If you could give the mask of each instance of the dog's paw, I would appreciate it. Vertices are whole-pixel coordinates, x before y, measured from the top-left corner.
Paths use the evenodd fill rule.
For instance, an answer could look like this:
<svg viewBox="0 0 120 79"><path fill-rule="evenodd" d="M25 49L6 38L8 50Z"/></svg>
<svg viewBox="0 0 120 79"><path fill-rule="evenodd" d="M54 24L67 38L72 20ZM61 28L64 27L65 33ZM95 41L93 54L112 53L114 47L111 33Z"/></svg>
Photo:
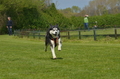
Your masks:
<svg viewBox="0 0 120 79"><path fill-rule="evenodd" d="M60 50L59 50L57 51L62 51Z"/></svg>
<svg viewBox="0 0 120 79"><path fill-rule="evenodd" d="M58 46L58 51L61 51L61 46Z"/></svg>
<svg viewBox="0 0 120 79"><path fill-rule="evenodd" d="M57 59L58 58L53 58L53 60Z"/></svg>
<svg viewBox="0 0 120 79"><path fill-rule="evenodd" d="M61 51L61 48L58 48L58 51Z"/></svg>

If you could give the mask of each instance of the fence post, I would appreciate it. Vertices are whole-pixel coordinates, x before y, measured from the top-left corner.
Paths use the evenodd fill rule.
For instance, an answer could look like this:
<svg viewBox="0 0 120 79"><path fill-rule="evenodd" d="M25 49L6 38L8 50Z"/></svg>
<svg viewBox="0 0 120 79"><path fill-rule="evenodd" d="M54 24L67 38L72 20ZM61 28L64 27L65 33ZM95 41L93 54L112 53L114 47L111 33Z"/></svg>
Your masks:
<svg viewBox="0 0 120 79"><path fill-rule="evenodd" d="M18 36L20 39L21 34L21 30L19 30Z"/></svg>
<svg viewBox="0 0 120 79"><path fill-rule="evenodd" d="M33 30L33 37L35 40L35 32Z"/></svg>
<svg viewBox="0 0 120 79"><path fill-rule="evenodd" d="M38 34L40 40L40 30L39 32L39 36Z"/></svg>
<svg viewBox="0 0 120 79"><path fill-rule="evenodd" d="M81 39L81 31L79 29L78 33L79 31L79 39Z"/></svg>
<svg viewBox="0 0 120 79"><path fill-rule="evenodd" d="M94 27L93 31L94 35L94 40L96 41L97 40L96 35L96 31Z"/></svg>
<svg viewBox="0 0 120 79"><path fill-rule="evenodd" d="M16 36L16 30L14 30L14 36Z"/></svg>
<svg viewBox="0 0 120 79"><path fill-rule="evenodd" d="M27 36L29 39L29 36L30 32L28 30L28 34Z"/></svg>
<svg viewBox="0 0 120 79"><path fill-rule="evenodd" d="M115 25L115 31L114 29L115 35L115 39L117 39L117 30Z"/></svg>
<svg viewBox="0 0 120 79"><path fill-rule="evenodd" d="M68 39L70 39L70 32L68 30Z"/></svg>

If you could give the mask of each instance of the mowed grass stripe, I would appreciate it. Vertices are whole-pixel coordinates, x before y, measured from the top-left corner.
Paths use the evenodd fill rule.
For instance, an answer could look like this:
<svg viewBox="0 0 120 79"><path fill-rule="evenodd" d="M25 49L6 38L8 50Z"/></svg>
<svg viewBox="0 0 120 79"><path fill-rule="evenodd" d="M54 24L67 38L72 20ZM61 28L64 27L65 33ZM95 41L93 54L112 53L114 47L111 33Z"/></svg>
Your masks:
<svg viewBox="0 0 120 79"><path fill-rule="evenodd" d="M120 48L120 44L115 44L109 43L111 44L95 42L87 43L74 43L74 40L71 44L71 42L64 42L63 40L63 44L62 51L57 51L57 48L56 51L57 57L61 59L53 60L50 58L52 57L51 55L50 48L48 48L48 52L44 52L44 40L35 40L21 39L11 36L4 35L0 36L0 79L57 79L55 78L60 79L118 79L120 78L119 73L120 75Z"/></svg>

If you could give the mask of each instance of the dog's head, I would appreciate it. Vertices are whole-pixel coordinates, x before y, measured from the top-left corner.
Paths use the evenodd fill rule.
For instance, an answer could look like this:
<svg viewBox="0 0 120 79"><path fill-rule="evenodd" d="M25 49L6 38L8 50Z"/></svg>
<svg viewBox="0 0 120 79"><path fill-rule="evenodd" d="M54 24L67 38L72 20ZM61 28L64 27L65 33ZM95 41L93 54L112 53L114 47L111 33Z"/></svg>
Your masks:
<svg viewBox="0 0 120 79"><path fill-rule="evenodd" d="M58 25L53 25L55 26L51 25L49 33L51 34L53 38L57 38L60 32L59 27L58 29Z"/></svg>

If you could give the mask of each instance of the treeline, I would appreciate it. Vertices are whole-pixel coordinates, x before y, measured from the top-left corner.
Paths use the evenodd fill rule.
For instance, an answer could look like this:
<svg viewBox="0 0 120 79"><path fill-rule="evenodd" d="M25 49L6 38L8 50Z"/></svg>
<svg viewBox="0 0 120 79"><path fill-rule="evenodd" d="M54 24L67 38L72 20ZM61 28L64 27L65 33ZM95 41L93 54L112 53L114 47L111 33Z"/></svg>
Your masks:
<svg viewBox="0 0 120 79"><path fill-rule="evenodd" d="M13 22L13 29L46 29L51 24L59 24L61 26L67 26L69 23L69 19L68 19L58 12L56 8L54 3L49 4L48 5L46 1L49 1L47 0L0 0L0 34L6 33L7 32L6 25L7 17L10 16L12 18Z"/></svg>
<svg viewBox="0 0 120 79"><path fill-rule="evenodd" d="M95 25L99 26L97 27L102 29L105 28L114 28L114 26L119 27L120 27L120 13L116 14L112 14L99 16L90 16L88 17L89 21L89 27L91 28L95 27L93 26ZM72 24L74 25L74 29L76 26L76 29L79 25L80 29L84 29L83 22L83 17L79 16L80 17L72 16L71 19L73 23ZM96 24L96 22L97 22L97 23Z"/></svg>
<svg viewBox="0 0 120 79"><path fill-rule="evenodd" d="M115 14L120 13L120 0L94 0L90 1L88 6L85 6L81 12L80 11L80 15L85 15L83 14L87 13L91 16L95 16L96 15L97 16L107 14Z"/></svg>
<svg viewBox="0 0 120 79"><path fill-rule="evenodd" d="M0 0L0 34L8 33L7 32L6 25L7 17L10 16L12 18L13 22L13 29L37 29L41 30L46 29L48 28L50 24L59 24L59 26L62 30L73 29L82 29L84 28L83 23L83 19L85 14L87 14L89 15L90 27L91 29L95 23L93 22L97 21L97 23L98 27L102 28L111 27L114 25L120 25L120 14L118 13L104 14L97 16L99 15L91 16L88 12L85 12L85 8L84 10L84 14L83 12L80 8L76 6L72 7L71 14L69 17L65 15L69 15L69 13L64 13L64 14L59 11L61 10L57 10L54 3L51 3L51 0ZM82 11L83 15L80 14ZM92 12L94 11L89 11ZM109 25L111 26L106 26ZM109 10L111 10L110 8Z"/></svg>
<svg viewBox="0 0 120 79"><path fill-rule="evenodd" d="M92 0L88 3L90 4L86 6L82 9L81 8L77 6L69 7L65 9L59 9L58 11L61 13L66 17L71 18L72 22L74 22L71 24L73 24L72 26L76 27L81 26L79 27L83 29L84 28L83 25L83 18L85 14L88 14L89 16L89 20L90 28L91 28L95 25L95 21L97 21L97 26L100 28L106 28L113 27L115 26L120 27L120 0Z"/></svg>
<svg viewBox="0 0 120 79"><path fill-rule="evenodd" d="M60 9L59 11L65 15L66 16L74 15L77 16L84 16L85 14L89 14L91 16L99 16L107 14L115 14L120 13L120 0L91 0L87 6L85 6L82 10L81 8L77 6L69 7L65 9Z"/></svg>

